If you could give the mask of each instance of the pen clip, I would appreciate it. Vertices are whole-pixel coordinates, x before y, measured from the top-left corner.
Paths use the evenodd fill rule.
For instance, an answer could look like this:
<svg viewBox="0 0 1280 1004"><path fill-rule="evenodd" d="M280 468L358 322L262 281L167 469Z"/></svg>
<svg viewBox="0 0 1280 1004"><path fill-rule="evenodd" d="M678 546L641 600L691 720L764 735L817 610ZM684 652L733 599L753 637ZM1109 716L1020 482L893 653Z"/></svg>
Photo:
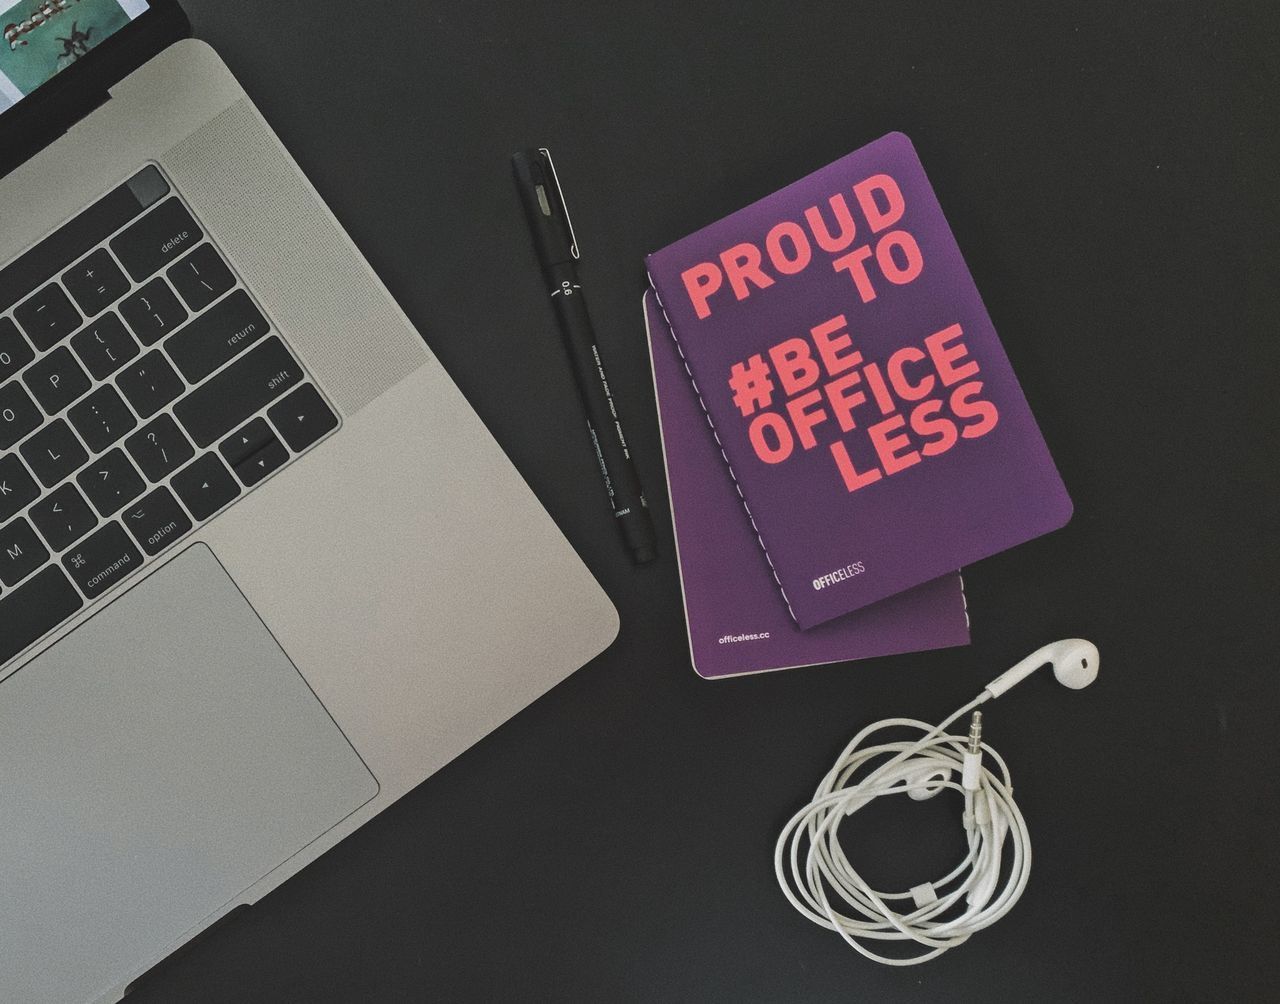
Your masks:
<svg viewBox="0 0 1280 1004"><path fill-rule="evenodd" d="M552 178L556 187L560 205L564 213L570 236L570 251L574 260L581 260L576 235L558 176L551 153L548 148L539 148L539 153L545 157Z"/></svg>

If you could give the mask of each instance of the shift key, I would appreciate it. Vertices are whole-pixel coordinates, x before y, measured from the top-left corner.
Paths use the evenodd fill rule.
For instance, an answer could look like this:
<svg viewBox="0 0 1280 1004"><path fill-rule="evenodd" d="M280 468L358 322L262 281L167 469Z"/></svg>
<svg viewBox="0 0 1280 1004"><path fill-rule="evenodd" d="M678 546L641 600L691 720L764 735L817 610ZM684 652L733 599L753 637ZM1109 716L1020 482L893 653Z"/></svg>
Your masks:
<svg viewBox="0 0 1280 1004"><path fill-rule="evenodd" d="M303 376L302 370L278 337L273 336L228 366L175 405L174 412L179 422L199 446L208 447L242 425L251 417L286 391L299 383Z"/></svg>
<svg viewBox="0 0 1280 1004"><path fill-rule="evenodd" d="M57 565L50 565L15 590L0 597L0 665L53 629L83 606L83 601Z"/></svg>

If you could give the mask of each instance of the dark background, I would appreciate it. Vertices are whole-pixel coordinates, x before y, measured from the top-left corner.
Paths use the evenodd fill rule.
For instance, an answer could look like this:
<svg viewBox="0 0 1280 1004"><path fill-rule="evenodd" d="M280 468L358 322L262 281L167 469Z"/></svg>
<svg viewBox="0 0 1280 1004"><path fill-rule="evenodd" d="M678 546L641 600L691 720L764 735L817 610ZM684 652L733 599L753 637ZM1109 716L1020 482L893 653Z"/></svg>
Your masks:
<svg viewBox="0 0 1280 1004"><path fill-rule="evenodd" d="M135 994L140 1001L581 1000L1254 999L1273 995L1280 979L1278 713L1275 553L1277 321L1278 22L1270 4L970 4L954 11L902 3L539 4L187 0L197 33L218 49L613 598L624 626L613 648L294 879L155 972ZM1068 528L965 570L974 637L970 648L710 683L690 669L641 314L642 256L895 128L913 137L1077 506ZM986 737L1010 760L1036 852L1029 888L1009 917L940 960L905 971L875 966L791 911L773 882L775 836L858 727L888 715L938 720L1034 647L1071 634L1095 640L1104 663L1096 686L1076 694L1038 677L989 709ZM662 533L663 559L643 571L630 568L610 522L509 174L508 155L529 143L554 149L584 249L584 282ZM902 888L947 871L960 845L957 805L939 801L876 814L850 843L872 880Z"/></svg>

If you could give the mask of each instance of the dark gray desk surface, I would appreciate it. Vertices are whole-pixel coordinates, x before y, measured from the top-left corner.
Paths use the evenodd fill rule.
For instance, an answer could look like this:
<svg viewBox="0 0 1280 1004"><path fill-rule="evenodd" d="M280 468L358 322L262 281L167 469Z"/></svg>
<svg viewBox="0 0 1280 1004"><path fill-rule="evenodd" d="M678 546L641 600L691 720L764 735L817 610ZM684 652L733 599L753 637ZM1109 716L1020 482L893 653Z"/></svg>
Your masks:
<svg viewBox="0 0 1280 1004"><path fill-rule="evenodd" d="M163 968L136 992L136 1001L663 1000L1041 1000L1273 998L1280 975L1277 730L1280 695L1275 604L1277 280L1277 19L1266 4L981 4L942 15L925 3L551 4L188 1L198 34L218 48L617 603L624 627L612 649L278 891ZM689 669L641 316L642 255L894 128L913 136L1076 502L1068 529L967 569L972 647L711 684ZM1036 852L1029 889L1010 917L941 960L908 971L876 967L791 912L774 885L770 858L776 833L858 726L888 715L938 718L1038 644L1077 633L1098 642L1104 662L1097 686L1078 694L1035 679L990 710L987 736L1011 761ZM593 310L662 528L663 560L642 572L627 567L602 501L509 175L508 154L529 143L556 151L581 235ZM917 806L858 842L873 877L903 886L940 874L957 846L951 805Z"/></svg>

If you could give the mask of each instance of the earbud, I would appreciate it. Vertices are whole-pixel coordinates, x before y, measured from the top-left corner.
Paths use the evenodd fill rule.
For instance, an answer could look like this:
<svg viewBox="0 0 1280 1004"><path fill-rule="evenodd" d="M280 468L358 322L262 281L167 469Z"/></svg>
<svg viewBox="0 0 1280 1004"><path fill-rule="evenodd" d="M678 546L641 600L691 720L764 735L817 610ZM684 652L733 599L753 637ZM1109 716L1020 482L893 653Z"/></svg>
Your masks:
<svg viewBox="0 0 1280 1004"><path fill-rule="evenodd" d="M998 697L1029 676L1044 664L1052 664L1055 677L1060 683L1072 689L1084 689L1098 677L1099 653L1096 646L1084 639L1066 639L1042 647L990 682L984 690L992 698Z"/></svg>
<svg viewBox="0 0 1280 1004"><path fill-rule="evenodd" d="M924 769L916 768L906 779L909 790L908 797L915 801L924 801L934 797L943 790L945 783L951 781L952 771L935 765L926 764ZM923 788L916 786L923 784Z"/></svg>

